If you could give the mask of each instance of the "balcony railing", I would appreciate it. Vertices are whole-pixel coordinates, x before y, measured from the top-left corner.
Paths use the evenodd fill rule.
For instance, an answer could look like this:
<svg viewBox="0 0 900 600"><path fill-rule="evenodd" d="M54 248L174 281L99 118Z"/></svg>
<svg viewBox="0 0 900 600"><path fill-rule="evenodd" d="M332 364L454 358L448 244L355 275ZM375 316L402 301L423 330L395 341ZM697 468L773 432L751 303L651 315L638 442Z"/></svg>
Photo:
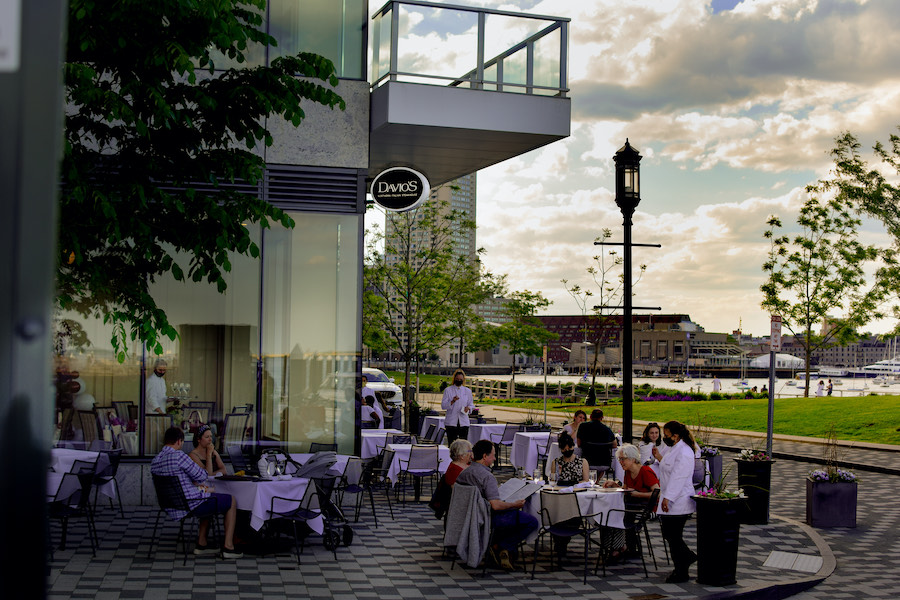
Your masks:
<svg viewBox="0 0 900 600"><path fill-rule="evenodd" d="M567 81L568 19L414 0L391 0L373 14L372 39L372 89L390 81L413 82L494 91L565 97L568 92Z"/></svg>

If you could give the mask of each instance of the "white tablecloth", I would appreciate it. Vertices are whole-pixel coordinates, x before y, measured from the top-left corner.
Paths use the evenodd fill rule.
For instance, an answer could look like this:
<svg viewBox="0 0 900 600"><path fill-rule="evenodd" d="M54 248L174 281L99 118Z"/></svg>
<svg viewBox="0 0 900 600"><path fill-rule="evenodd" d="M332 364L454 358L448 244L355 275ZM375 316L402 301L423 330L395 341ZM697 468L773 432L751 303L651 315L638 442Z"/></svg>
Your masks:
<svg viewBox="0 0 900 600"><path fill-rule="evenodd" d="M624 528L623 512L608 513L613 509L621 510L625 508L624 501L625 494L620 491L605 492L589 490L581 492L573 492L577 498L581 513L585 515L597 513L593 520L600 524L607 525L607 518L609 514L609 526L621 529ZM531 514L541 521L541 492L532 495L528 500L523 510ZM556 521L577 517L577 514L563 514L554 511L554 507L547 507ZM554 494L554 497L568 496L568 494ZM528 541L533 541L536 537L536 532Z"/></svg>
<svg viewBox="0 0 900 600"><path fill-rule="evenodd" d="M496 439L504 432L506 425L504 424L470 424L468 432L468 441L474 445L477 442L481 440L486 440L493 441L490 434L494 434Z"/></svg>
<svg viewBox="0 0 900 600"><path fill-rule="evenodd" d="M400 435L404 432L394 429L376 429L372 430L361 430L361 448L360 450L362 459L368 459L377 456L385 445L386 436Z"/></svg>
<svg viewBox="0 0 900 600"><path fill-rule="evenodd" d="M412 444L389 444L388 449L394 451L394 457L387 474L388 479L394 482L397 482L397 477L401 469L401 459L405 464L409 459ZM446 446L438 446L438 457L440 461L438 465L438 469L440 473L444 473L450 465L450 459L449 448Z"/></svg>
<svg viewBox="0 0 900 600"><path fill-rule="evenodd" d="M538 446L546 445L550 435L548 431L541 432L520 432L516 433L510 452L510 460L514 467L523 467L526 473L531 474L536 469L538 461Z"/></svg>
<svg viewBox="0 0 900 600"><path fill-rule="evenodd" d="M444 428L445 416L427 416L423 419L419 434L423 436L427 433L429 425L433 424L436 426L435 431L436 433L439 428Z"/></svg>
<svg viewBox="0 0 900 600"><path fill-rule="evenodd" d="M215 492L220 493L230 494L236 504L238 510L244 510L252 512L250 523L254 530L259 530L270 517L269 512L271 506L272 498L276 496L299 500L303 498L311 481L305 478L293 478L288 480L257 481L227 481L215 480ZM322 517L320 516L308 522L310 528L317 533L322 534L324 527ZM275 510L286 510L293 507L285 502L278 502ZM311 506L319 506L314 498Z"/></svg>

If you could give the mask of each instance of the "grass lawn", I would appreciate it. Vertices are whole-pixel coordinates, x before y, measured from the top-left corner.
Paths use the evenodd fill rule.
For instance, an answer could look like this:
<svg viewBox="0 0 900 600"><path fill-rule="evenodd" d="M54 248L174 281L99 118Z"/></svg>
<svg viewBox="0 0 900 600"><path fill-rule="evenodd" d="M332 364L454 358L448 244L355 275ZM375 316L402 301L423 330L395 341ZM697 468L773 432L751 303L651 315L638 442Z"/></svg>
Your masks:
<svg viewBox="0 0 900 600"><path fill-rule="evenodd" d="M787 398L775 400L774 433L814 437L823 437L833 423L840 439L900 445L900 396L864 396L860 397ZM767 419L767 399L726 399L724 400L688 402L633 402L633 416L635 420L664 422L675 419L694 426L701 422L704 426L728 429L765 432ZM536 410L543 410L543 401L526 402L492 401L485 399L479 403L519 406ZM621 404L611 404L602 407L607 416L621 418ZM572 413L580 407L590 412L590 407L554 404L548 405L551 410L565 410Z"/></svg>

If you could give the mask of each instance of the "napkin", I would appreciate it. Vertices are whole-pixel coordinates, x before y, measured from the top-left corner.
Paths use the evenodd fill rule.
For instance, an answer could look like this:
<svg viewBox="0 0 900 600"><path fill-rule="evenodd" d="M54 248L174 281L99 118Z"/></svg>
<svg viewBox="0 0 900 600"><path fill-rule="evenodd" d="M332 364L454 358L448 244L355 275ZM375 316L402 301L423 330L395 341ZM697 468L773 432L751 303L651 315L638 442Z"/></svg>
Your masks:
<svg viewBox="0 0 900 600"><path fill-rule="evenodd" d="M576 488L591 488L593 485L589 482L581 482L583 483L579 483L574 486Z"/></svg>
<svg viewBox="0 0 900 600"><path fill-rule="evenodd" d="M569 493L574 492L574 488L573 486L570 486L557 490L561 493Z"/></svg>

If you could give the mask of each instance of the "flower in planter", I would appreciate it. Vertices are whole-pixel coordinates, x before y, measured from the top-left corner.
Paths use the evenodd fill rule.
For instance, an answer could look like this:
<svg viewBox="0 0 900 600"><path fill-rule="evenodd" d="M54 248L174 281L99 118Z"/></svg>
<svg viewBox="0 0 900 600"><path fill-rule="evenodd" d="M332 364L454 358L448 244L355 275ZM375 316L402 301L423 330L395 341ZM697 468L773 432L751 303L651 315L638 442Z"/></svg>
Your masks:
<svg viewBox="0 0 900 600"><path fill-rule="evenodd" d="M745 449L740 451L739 460L758 462L772 461L771 457L763 450L749 449Z"/></svg>
<svg viewBox="0 0 900 600"><path fill-rule="evenodd" d="M710 458L721 454L719 448L712 446L701 446L700 452L702 458Z"/></svg>
<svg viewBox="0 0 900 600"><path fill-rule="evenodd" d="M827 467L829 468L813 470L807 475L811 481L818 482L825 482L836 483L840 482L857 483L859 479L852 471L835 467Z"/></svg>
<svg viewBox="0 0 900 600"><path fill-rule="evenodd" d="M717 499L726 499L741 498L745 497L743 489L738 489L735 493L726 489L720 489L716 486L705 490L699 490L695 495L699 497Z"/></svg>

